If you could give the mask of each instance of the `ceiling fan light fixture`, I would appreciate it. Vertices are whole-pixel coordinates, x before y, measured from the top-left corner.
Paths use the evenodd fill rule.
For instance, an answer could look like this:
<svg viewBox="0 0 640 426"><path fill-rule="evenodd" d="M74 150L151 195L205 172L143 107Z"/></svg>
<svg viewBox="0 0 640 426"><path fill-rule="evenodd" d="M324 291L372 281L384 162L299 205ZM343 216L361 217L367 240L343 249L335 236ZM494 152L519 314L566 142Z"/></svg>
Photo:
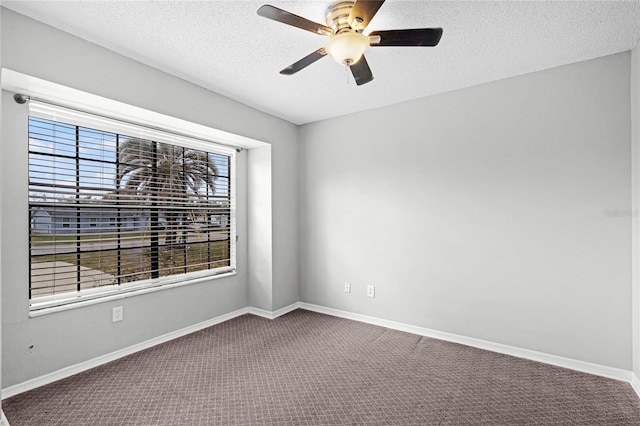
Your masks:
<svg viewBox="0 0 640 426"><path fill-rule="evenodd" d="M350 66L358 62L361 58L366 50L369 46L369 38L355 31L347 31L332 35L330 39L325 46L326 51L336 62Z"/></svg>
<svg viewBox="0 0 640 426"><path fill-rule="evenodd" d="M284 75L290 75L294 74L328 55L340 64L347 65L358 86L368 83L373 80L373 75L364 54L369 46L396 46L400 47L417 46L437 46L443 33L442 28L417 28L368 32L368 37L362 34L385 1L386 0L334 0L327 9L325 16L327 25L320 24L270 5L262 5L257 12L260 16L317 34L330 36L324 47L320 48L280 71Z"/></svg>

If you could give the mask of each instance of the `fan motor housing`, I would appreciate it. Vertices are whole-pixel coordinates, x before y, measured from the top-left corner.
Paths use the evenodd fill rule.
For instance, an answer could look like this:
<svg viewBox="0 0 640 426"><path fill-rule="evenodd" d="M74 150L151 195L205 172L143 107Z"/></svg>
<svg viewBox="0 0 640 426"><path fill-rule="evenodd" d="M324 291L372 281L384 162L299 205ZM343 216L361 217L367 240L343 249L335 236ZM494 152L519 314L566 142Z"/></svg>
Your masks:
<svg viewBox="0 0 640 426"><path fill-rule="evenodd" d="M327 26L333 29L335 34L351 30L351 27L349 21L349 17L353 8L355 1L338 1L333 3L327 8L326 17Z"/></svg>

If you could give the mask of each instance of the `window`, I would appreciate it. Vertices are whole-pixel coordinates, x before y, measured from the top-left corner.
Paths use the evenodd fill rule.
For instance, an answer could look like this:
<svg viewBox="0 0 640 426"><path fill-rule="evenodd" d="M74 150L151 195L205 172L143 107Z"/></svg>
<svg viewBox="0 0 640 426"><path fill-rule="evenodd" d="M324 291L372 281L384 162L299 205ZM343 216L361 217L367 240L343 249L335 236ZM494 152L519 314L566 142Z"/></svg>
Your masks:
<svg viewBox="0 0 640 426"><path fill-rule="evenodd" d="M30 233L30 278L29 295L33 310L139 289L183 282L235 270L234 150L205 142L132 125L32 101L30 105L29 130L29 213L32 217ZM49 219L51 226L42 226L44 216Z"/></svg>

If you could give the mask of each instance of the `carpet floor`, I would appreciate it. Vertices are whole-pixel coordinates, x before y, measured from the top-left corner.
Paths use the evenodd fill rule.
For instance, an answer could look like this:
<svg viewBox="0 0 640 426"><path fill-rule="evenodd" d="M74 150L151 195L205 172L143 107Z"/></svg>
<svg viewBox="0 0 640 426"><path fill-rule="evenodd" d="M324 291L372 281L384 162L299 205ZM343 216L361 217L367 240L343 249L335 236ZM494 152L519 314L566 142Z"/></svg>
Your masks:
<svg viewBox="0 0 640 426"><path fill-rule="evenodd" d="M299 309L274 320L245 315L137 353L65 379L4 400L1 405L11 425L336 425L340 424L385 425L640 425L640 400L629 384L500 354Z"/></svg>

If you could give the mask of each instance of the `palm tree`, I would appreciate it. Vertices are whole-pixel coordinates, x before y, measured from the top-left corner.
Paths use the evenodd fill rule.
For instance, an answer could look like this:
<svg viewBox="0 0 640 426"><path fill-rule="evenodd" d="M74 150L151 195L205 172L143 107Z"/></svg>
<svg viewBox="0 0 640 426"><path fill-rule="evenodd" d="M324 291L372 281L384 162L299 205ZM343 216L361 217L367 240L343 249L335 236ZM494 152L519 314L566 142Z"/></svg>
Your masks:
<svg viewBox="0 0 640 426"><path fill-rule="evenodd" d="M131 138L120 143L118 153L119 164L116 179L116 188L123 194L131 194L134 198L149 203L157 202L165 206L162 210L166 225L165 244L175 243L178 226L186 220L187 211L182 209L189 201L198 200L215 191L215 182L219 171L207 152L137 138Z"/></svg>

